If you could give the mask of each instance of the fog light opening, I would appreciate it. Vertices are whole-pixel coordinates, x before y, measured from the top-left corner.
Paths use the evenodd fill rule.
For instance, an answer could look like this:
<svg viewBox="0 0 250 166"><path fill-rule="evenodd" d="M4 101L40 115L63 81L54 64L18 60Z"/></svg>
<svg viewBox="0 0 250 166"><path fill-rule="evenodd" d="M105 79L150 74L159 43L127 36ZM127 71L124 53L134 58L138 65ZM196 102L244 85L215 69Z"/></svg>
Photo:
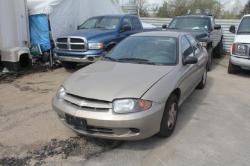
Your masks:
<svg viewBox="0 0 250 166"><path fill-rule="evenodd" d="M139 133L141 131L139 129L135 128L130 128L130 130L134 133Z"/></svg>
<svg viewBox="0 0 250 166"><path fill-rule="evenodd" d="M88 57L89 62L90 61L94 61L94 57Z"/></svg>

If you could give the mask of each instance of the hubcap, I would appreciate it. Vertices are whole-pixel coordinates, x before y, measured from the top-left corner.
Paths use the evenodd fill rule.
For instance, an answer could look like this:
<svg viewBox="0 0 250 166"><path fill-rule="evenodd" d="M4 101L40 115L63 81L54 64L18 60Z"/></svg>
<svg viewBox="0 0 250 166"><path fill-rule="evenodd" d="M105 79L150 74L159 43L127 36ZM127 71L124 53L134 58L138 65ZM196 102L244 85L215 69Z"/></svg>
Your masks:
<svg viewBox="0 0 250 166"><path fill-rule="evenodd" d="M176 103L173 103L171 106L170 110L169 111L168 124L168 128L171 129L174 127L176 119L177 113L177 107Z"/></svg>

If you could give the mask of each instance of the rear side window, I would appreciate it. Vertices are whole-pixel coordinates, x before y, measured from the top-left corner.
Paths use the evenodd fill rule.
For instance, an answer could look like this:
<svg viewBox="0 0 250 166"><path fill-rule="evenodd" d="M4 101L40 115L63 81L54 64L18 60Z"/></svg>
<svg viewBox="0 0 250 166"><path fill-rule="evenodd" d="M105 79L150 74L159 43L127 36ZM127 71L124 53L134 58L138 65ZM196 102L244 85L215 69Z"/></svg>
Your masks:
<svg viewBox="0 0 250 166"><path fill-rule="evenodd" d="M189 56L194 56L193 51L193 49L186 37L182 37L181 42L182 57L183 56L185 58Z"/></svg>
<svg viewBox="0 0 250 166"><path fill-rule="evenodd" d="M141 25L141 24L138 18L132 18L133 28L134 30L138 30L142 28Z"/></svg>
<svg viewBox="0 0 250 166"><path fill-rule="evenodd" d="M131 20L129 20L131 19L127 17L123 19L122 26L128 25L132 27L133 27L132 24Z"/></svg>

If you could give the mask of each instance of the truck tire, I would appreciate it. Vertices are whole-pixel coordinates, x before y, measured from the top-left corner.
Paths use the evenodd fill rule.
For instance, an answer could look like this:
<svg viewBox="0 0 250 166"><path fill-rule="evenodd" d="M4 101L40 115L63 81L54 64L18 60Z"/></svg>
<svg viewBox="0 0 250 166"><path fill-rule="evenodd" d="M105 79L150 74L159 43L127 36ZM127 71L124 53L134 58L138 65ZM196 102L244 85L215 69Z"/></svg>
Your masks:
<svg viewBox="0 0 250 166"><path fill-rule="evenodd" d="M213 62L213 52L212 48L209 48L208 51L208 60L207 67L207 71L211 71L212 70Z"/></svg>
<svg viewBox="0 0 250 166"><path fill-rule="evenodd" d="M77 65L77 63L75 62L62 62L63 67L67 70L75 69Z"/></svg>
<svg viewBox="0 0 250 166"><path fill-rule="evenodd" d="M174 94L172 94L169 98L166 104L165 108L161 122L160 131L158 134L158 136L163 137L170 137L173 132L175 128L177 120L178 114L178 99L176 95Z"/></svg>
<svg viewBox="0 0 250 166"><path fill-rule="evenodd" d="M214 57L217 58L221 58L223 53L223 36L220 41L214 50Z"/></svg>
<svg viewBox="0 0 250 166"><path fill-rule="evenodd" d="M240 68L240 67L233 64L229 61L228 69L228 73L231 74L235 74L239 72Z"/></svg>

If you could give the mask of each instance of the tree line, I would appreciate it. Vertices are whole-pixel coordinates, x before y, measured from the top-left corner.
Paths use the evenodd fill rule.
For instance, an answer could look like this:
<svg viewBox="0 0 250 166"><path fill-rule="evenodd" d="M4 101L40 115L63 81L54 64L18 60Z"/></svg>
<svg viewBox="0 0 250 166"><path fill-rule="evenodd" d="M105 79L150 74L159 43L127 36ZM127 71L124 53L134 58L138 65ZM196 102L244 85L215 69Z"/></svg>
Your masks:
<svg viewBox="0 0 250 166"><path fill-rule="evenodd" d="M208 9L216 18L227 19L234 19L241 18L242 15L250 13L250 0L247 3L243 9L239 9L238 8L239 12L235 12L235 10L231 11L225 11L222 4L221 4L219 0L165 0L163 4L160 6L155 5L149 7L147 4L147 0L138 0L138 8L140 15L140 16L145 17L152 15L156 17L162 17L169 18L180 15L184 15L188 13L188 11L190 11L194 14L197 9L204 9L202 10ZM233 8L235 9L238 7L236 6Z"/></svg>

